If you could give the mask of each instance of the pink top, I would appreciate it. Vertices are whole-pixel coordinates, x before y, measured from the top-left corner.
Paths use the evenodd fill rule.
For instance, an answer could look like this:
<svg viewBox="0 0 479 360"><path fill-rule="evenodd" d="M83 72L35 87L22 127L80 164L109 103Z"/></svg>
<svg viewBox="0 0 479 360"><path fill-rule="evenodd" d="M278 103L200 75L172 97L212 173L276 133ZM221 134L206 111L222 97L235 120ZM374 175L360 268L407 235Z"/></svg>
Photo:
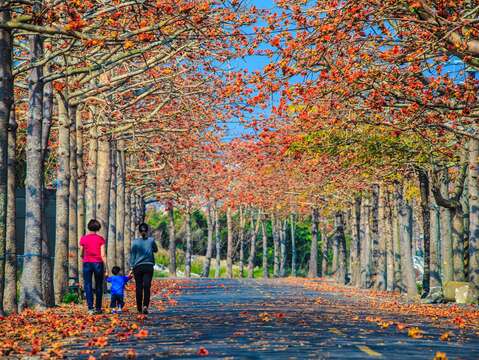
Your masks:
<svg viewBox="0 0 479 360"><path fill-rule="evenodd" d="M83 248L83 263L99 263L103 262L101 255L101 246L105 244L105 241L103 237L99 235L94 233L90 233L83 236L80 241L80 246L84 247Z"/></svg>

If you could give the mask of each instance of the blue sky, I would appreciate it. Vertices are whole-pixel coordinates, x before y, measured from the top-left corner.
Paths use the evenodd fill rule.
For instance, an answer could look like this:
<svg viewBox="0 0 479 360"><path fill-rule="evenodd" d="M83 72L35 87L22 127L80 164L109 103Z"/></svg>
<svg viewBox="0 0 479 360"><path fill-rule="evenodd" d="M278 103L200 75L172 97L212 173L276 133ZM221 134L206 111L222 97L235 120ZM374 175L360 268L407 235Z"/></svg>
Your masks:
<svg viewBox="0 0 479 360"><path fill-rule="evenodd" d="M247 69L250 73L256 70L260 71L268 64L269 60L267 57L254 55L252 56L248 56L242 59L238 59L229 63L228 66L235 70L242 69ZM246 129L240 124L238 124L236 119L232 119L232 121L227 124L227 132L224 141L229 141L248 133L252 133L251 129ZM271 9L275 7L275 3L274 0L250 0L245 3L248 6L255 6L259 9ZM244 118L253 118L261 114L259 111L251 114L245 114ZM267 109L262 112L265 116L271 109Z"/></svg>

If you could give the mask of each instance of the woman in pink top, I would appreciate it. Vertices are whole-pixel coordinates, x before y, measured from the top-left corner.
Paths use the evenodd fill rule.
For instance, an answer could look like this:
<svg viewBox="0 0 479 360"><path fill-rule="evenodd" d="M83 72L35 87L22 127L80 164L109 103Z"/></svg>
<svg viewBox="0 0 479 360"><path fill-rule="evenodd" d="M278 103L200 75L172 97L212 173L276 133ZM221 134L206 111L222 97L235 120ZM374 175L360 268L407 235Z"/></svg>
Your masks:
<svg viewBox="0 0 479 360"><path fill-rule="evenodd" d="M106 262L105 241L103 237L96 233L101 229L101 225L97 220L93 219L89 221L87 228L90 232L82 237L80 241L81 255L83 262L83 269L84 285L88 308L88 312L91 314L102 312L102 300L104 275L106 271L105 266ZM94 305L92 280L94 276L95 280L95 294L96 292L95 311L92 305Z"/></svg>

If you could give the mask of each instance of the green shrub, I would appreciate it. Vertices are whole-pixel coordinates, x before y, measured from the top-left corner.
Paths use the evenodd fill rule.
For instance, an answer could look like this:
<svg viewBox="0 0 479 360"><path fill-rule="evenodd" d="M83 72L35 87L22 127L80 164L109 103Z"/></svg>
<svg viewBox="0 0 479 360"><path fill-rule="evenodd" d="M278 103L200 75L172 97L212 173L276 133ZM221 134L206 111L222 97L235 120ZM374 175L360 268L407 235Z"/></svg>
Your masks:
<svg viewBox="0 0 479 360"><path fill-rule="evenodd" d="M80 301L78 293L68 292L70 293L65 294L62 300L62 302L68 304L72 303L79 304L80 302Z"/></svg>

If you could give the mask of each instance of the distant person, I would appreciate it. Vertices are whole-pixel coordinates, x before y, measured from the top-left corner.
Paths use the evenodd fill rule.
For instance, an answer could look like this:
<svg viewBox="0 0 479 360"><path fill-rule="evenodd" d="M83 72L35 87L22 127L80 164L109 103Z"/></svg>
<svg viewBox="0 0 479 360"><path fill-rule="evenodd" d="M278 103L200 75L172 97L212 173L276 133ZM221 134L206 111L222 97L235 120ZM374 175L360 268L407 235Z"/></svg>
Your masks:
<svg viewBox="0 0 479 360"><path fill-rule="evenodd" d="M106 281L111 283L111 289L110 291L111 295L111 299L110 308L114 314L117 313L121 315L124 304L124 293L126 285L132 277L131 272L128 276L124 276L120 274L121 268L115 265L111 270L113 275L108 277L107 277Z"/></svg>
<svg viewBox="0 0 479 360"><path fill-rule="evenodd" d="M100 314L102 311L102 305L103 283L105 271L106 258L105 245L105 239L96 233L101 229L101 225L99 221L93 219L89 221L87 227L89 232L80 239L80 255L83 261L83 268L84 286L88 309L88 314ZM93 285L92 280L94 276L95 280L95 310L94 305Z"/></svg>
<svg viewBox="0 0 479 360"><path fill-rule="evenodd" d="M134 239L132 243L130 258L130 265L135 278L136 292L136 300L138 312L144 314L148 314L148 310L150 299L151 286L154 270L154 265L155 263L154 254L159 250L153 238L147 236L149 229L147 223L141 223L139 227L140 238Z"/></svg>

